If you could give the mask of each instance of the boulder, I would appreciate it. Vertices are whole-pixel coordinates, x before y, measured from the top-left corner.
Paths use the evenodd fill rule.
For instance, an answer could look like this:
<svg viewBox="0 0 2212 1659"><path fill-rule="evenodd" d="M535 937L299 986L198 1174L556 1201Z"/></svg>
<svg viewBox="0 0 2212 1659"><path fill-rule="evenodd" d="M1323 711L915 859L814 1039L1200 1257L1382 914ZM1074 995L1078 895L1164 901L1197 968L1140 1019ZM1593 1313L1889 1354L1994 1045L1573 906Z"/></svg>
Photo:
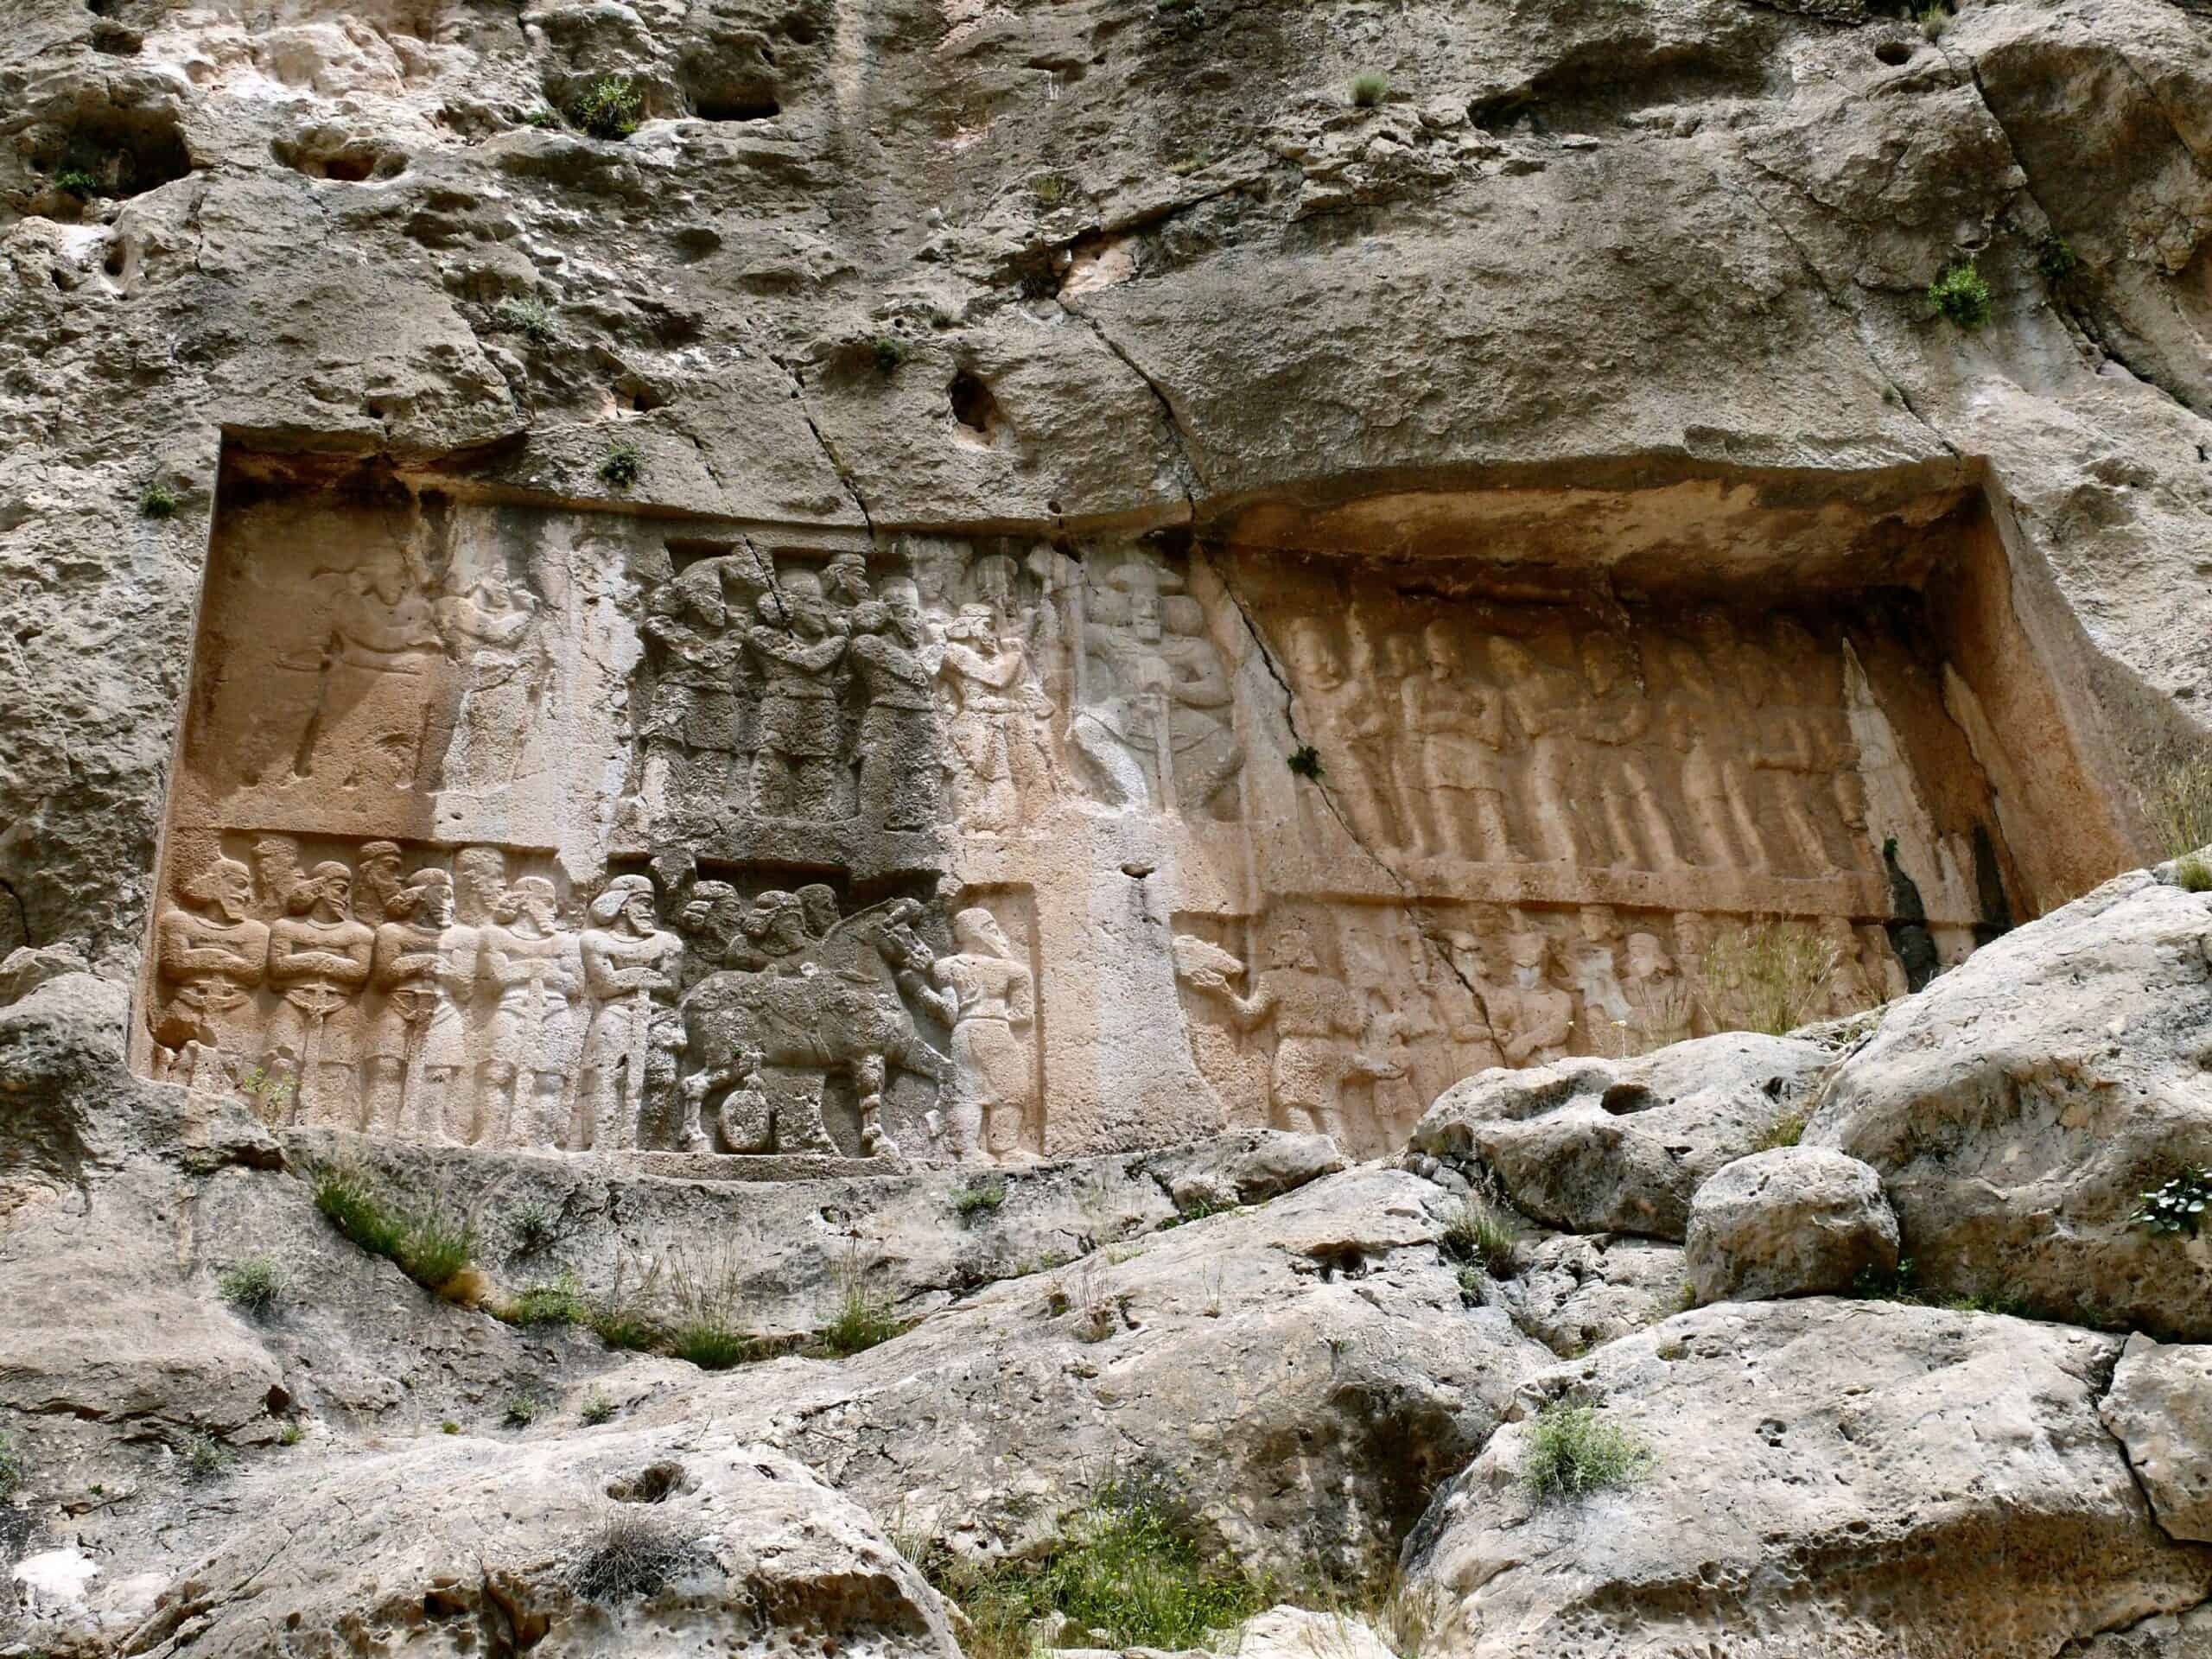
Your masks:
<svg viewBox="0 0 2212 1659"><path fill-rule="evenodd" d="M756 1651L858 1651L906 1659L959 1659L943 1602L863 1511L791 1460L729 1433L692 1428L591 1432L519 1445L445 1436L292 1482L247 1510L249 1522L175 1581L121 1648L127 1654L210 1653L251 1659L330 1653L337 1632L351 1651L437 1656L525 1651L579 1656L728 1654L734 1629L747 1630Z"/></svg>
<svg viewBox="0 0 2212 1659"><path fill-rule="evenodd" d="M2139 1333L2128 1339L2100 1411L2106 1426L2120 1439L2162 1526L2174 1538L2212 1543L2212 1346L2161 1344Z"/></svg>
<svg viewBox="0 0 2212 1659"><path fill-rule="evenodd" d="M1683 1314L1535 1380L1471 1466L1441 1491L1407 1547L1411 1586L1444 1598L1435 1649L1460 1659L1749 1658L1817 1654L1850 1659L1942 1654L1948 1659L2012 1659L2199 1603L2212 1586L2212 1551L2176 1542L2159 1528L2097 1408L2120 1339L2068 1327L1891 1303L1808 1299L1713 1306ZM1631 1484L1574 1498L1539 1499L1524 1479L1538 1409L1554 1399L1589 1405L1640 1444L1649 1459Z"/></svg>
<svg viewBox="0 0 2212 1659"><path fill-rule="evenodd" d="M2193 1341L2212 1338L2212 1238L2158 1234L2129 1221L2144 1192L2212 1158L2212 894L2192 894L2136 871L1996 941L1886 1013L1873 1039L1842 1064L1806 1126L1804 1141L1846 1152L1878 1170L1922 1285L1936 1294L2009 1296L2050 1315Z"/></svg>
<svg viewBox="0 0 2212 1659"><path fill-rule="evenodd" d="M1828 1148L1801 1146L1770 1150L1729 1163L1698 1189L1692 1201L1685 1255L1689 1283L1698 1300L1761 1300L1848 1290L1862 1273L1894 1274L1898 1263L1898 1228L1875 1171L1858 1160Z"/></svg>
<svg viewBox="0 0 2212 1659"><path fill-rule="evenodd" d="M1234 1659L1394 1659L1393 1649L1364 1619L1355 1614L1281 1605L1247 1620L1225 1650Z"/></svg>
<svg viewBox="0 0 2212 1659"><path fill-rule="evenodd" d="M1630 1060L1575 1059L1519 1071L1491 1070L1446 1089L1421 1121L1413 1136L1414 1151L1491 1178L1515 1207L1548 1225L1578 1232L1623 1231L1681 1242L1694 1189L1723 1164L1748 1154L1777 1121L1797 1109L1834 1056L1816 1044L1738 1031L1675 1045Z"/></svg>
<svg viewBox="0 0 2212 1659"><path fill-rule="evenodd" d="M1517 1250L1517 1269L1512 1277L1494 1283L1489 1294L1510 1312L1516 1324L1562 1357L1572 1357L1649 1326L1681 1310L1684 1269L1681 1247L1626 1236L1568 1234L1523 1243Z"/></svg>

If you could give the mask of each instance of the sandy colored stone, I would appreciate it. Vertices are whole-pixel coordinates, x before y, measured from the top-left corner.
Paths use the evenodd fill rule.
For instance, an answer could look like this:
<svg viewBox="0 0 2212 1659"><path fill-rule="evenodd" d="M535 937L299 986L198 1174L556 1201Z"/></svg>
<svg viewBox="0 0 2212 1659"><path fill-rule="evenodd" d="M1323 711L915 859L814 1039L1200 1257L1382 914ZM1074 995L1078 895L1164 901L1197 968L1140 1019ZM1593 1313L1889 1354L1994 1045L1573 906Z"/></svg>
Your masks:
<svg viewBox="0 0 2212 1659"><path fill-rule="evenodd" d="M1895 1273L1897 1263L1897 1225L1873 1169L1827 1147L1797 1146L1762 1152L1730 1162L1698 1188L1691 1202L1684 1260L1688 1283L1700 1302L1847 1292L1865 1274L1880 1280Z"/></svg>
<svg viewBox="0 0 2212 1659"><path fill-rule="evenodd" d="M2100 1410L2107 1427L2121 1440L2163 1529L2175 1538L2212 1542L2212 1471L2207 1469L2208 1437L2212 1437L2212 1353L2194 1344L2162 1344L2139 1333L2129 1338Z"/></svg>

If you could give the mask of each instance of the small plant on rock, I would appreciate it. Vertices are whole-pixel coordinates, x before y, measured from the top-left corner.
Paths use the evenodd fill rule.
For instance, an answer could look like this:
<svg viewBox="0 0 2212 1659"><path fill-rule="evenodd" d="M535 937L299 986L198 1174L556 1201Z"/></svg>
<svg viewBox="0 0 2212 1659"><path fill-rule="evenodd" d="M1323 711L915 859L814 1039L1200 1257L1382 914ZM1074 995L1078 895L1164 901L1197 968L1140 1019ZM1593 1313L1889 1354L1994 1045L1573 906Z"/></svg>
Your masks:
<svg viewBox="0 0 2212 1659"><path fill-rule="evenodd" d="M747 1305L745 1266L735 1254L725 1254L706 1266L695 1268L678 1256L671 1256L670 1268L680 1317L669 1335L670 1348L676 1356L706 1370L721 1370L765 1356L760 1344L745 1330L742 1321Z"/></svg>
<svg viewBox="0 0 2212 1659"><path fill-rule="evenodd" d="M1754 1153L1797 1147L1801 1142L1806 1120L1802 1113L1785 1113L1773 1119L1751 1144Z"/></svg>
<svg viewBox="0 0 2212 1659"><path fill-rule="evenodd" d="M609 1289L591 1302L587 1320L594 1332L611 1348L639 1351L653 1349L662 1338L661 1328L650 1312L665 1263L658 1256L632 1282L632 1262L626 1255L619 1257Z"/></svg>
<svg viewBox="0 0 2212 1659"><path fill-rule="evenodd" d="M641 475L643 468L642 456L638 446L624 440L611 446L598 469L598 475L601 480L616 489L626 490L636 483Z"/></svg>
<svg viewBox="0 0 2212 1659"><path fill-rule="evenodd" d="M1378 72L1365 72L1355 76L1350 85L1351 100L1357 108L1373 108L1381 105L1389 95L1389 83L1387 76Z"/></svg>
<svg viewBox="0 0 2212 1659"><path fill-rule="evenodd" d="M550 1206L539 1200L528 1200L516 1206L507 1219L515 1253L524 1256L538 1254L551 1243L556 1230L556 1217Z"/></svg>
<svg viewBox="0 0 2212 1659"><path fill-rule="evenodd" d="M1058 174L1043 174L1031 181L1031 190L1035 200L1040 206L1049 208L1055 207L1065 199L1068 192L1067 181Z"/></svg>
<svg viewBox="0 0 2212 1659"><path fill-rule="evenodd" d="M544 1402L536 1395L527 1391L518 1391L509 1396L504 1406L501 1421L505 1427L516 1429L526 1428L535 1422L542 1413Z"/></svg>
<svg viewBox="0 0 2212 1659"><path fill-rule="evenodd" d="M520 334L533 343L543 344L557 338L560 330L555 312L543 302L533 296L511 296L501 300L493 308L493 318L498 326L507 332Z"/></svg>
<svg viewBox="0 0 2212 1659"><path fill-rule="evenodd" d="M305 1439L305 1427L299 1422L296 1421L285 1423L280 1432L278 1438L280 1445L289 1447L300 1444Z"/></svg>
<svg viewBox="0 0 2212 1659"><path fill-rule="evenodd" d="M1539 1412L1520 1478L1539 1501L1561 1497L1578 1497L1596 1491L1630 1485L1649 1469L1654 1459L1649 1448L1623 1425L1609 1420L1599 1408L1556 1402Z"/></svg>
<svg viewBox="0 0 2212 1659"><path fill-rule="evenodd" d="M54 178L54 188L83 200L100 194L100 181L92 172L80 168L69 168L56 174Z"/></svg>
<svg viewBox="0 0 2212 1659"><path fill-rule="evenodd" d="M1007 1189L1004 1181L983 1181L970 1185L964 1185L953 1190L950 1196L950 1203L956 1215L964 1222L995 1214L1006 1202Z"/></svg>
<svg viewBox="0 0 2212 1659"><path fill-rule="evenodd" d="M564 1272L551 1282L531 1287L498 1311L498 1317L508 1324L526 1326L563 1326L584 1323L589 1312L575 1274Z"/></svg>
<svg viewBox="0 0 2212 1659"><path fill-rule="evenodd" d="M606 1605L641 1599L658 1592L696 1561L696 1551L677 1536L663 1517L625 1504L611 1510L581 1542L569 1575L570 1587L583 1599Z"/></svg>
<svg viewBox="0 0 2212 1659"><path fill-rule="evenodd" d="M218 1290L224 1300L242 1312L263 1319L273 1313L283 1299L288 1286L287 1275L275 1262L265 1256L254 1256L226 1267L218 1276Z"/></svg>
<svg viewBox="0 0 2212 1659"><path fill-rule="evenodd" d="M560 114L549 106L541 105L530 111L521 118L523 124L539 129L557 129L563 124Z"/></svg>
<svg viewBox="0 0 2212 1659"><path fill-rule="evenodd" d="M595 1390L587 1397L580 1410L581 1420L587 1426L601 1426L613 1420L619 1408L613 1400L602 1390Z"/></svg>
<svg viewBox="0 0 2212 1659"><path fill-rule="evenodd" d="M362 1249L391 1260L424 1288L438 1293L454 1283L469 1264L474 1248L474 1232L467 1217L453 1212L437 1198L410 1211L396 1207L371 1178L358 1169L333 1166L319 1172L314 1195L317 1208L349 1239Z"/></svg>
<svg viewBox="0 0 2212 1659"><path fill-rule="evenodd" d="M2212 1198L2212 1171L2190 1167L2156 1190L2141 1194L2141 1205L2129 1218L2132 1224L2143 1225L2157 1234L2196 1236L2209 1200Z"/></svg>
<svg viewBox="0 0 2212 1659"><path fill-rule="evenodd" d="M1446 1224L1438 1243L1446 1256L1457 1262L1482 1268L1496 1279L1511 1278L1516 1271L1516 1232L1510 1222L1480 1196L1471 1193L1464 1196L1460 1206Z"/></svg>
<svg viewBox="0 0 2212 1659"><path fill-rule="evenodd" d="M219 1439L203 1431L193 1430L182 1434L176 1449L184 1478L189 1483L199 1484L213 1481L228 1473L235 1459L231 1451Z"/></svg>
<svg viewBox="0 0 2212 1659"><path fill-rule="evenodd" d="M819 1332L818 1344L828 1354L842 1358L863 1351L900 1334L906 1327L894 1315L887 1300L878 1296L867 1283L866 1268L855 1244L849 1252L840 1269L841 1303L837 1315Z"/></svg>
<svg viewBox="0 0 2212 1659"><path fill-rule="evenodd" d="M1317 782L1325 775L1325 767L1318 750L1309 744L1296 747L1287 758L1287 766L1294 775Z"/></svg>
<svg viewBox="0 0 2212 1659"><path fill-rule="evenodd" d="M181 508L181 502L175 493L164 483L157 480L147 485L139 496L138 509L142 517L159 520L164 520L175 517Z"/></svg>
<svg viewBox="0 0 2212 1659"><path fill-rule="evenodd" d="M2195 893L2212 892L2212 859L2201 852L2193 852L2183 855L2175 861L2175 880L2177 884L2185 891Z"/></svg>
<svg viewBox="0 0 2212 1659"><path fill-rule="evenodd" d="M875 335L869 343L870 358L876 370L886 378L893 376L906 359L907 349L904 342L895 334L887 333Z"/></svg>
<svg viewBox="0 0 2212 1659"><path fill-rule="evenodd" d="M2062 287L2079 273L2082 261L2064 238L2055 232L2048 232L2040 239L2037 245L2037 267L2039 275L2047 285L2053 288Z"/></svg>
<svg viewBox="0 0 2212 1659"><path fill-rule="evenodd" d="M1964 330L1976 331L1989 321L1992 314L1992 294L1986 281L1972 260L1957 263L1946 269L1930 285L1927 296L1937 312Z"/></svg>
<svg viewBox="0 0 2212 1659"><path fill-rule="evenodd" d="M637 130L643 97L626 77L609 76L593 82L569 109L571 124L592 137L611 141L625 138Z"/></svg>

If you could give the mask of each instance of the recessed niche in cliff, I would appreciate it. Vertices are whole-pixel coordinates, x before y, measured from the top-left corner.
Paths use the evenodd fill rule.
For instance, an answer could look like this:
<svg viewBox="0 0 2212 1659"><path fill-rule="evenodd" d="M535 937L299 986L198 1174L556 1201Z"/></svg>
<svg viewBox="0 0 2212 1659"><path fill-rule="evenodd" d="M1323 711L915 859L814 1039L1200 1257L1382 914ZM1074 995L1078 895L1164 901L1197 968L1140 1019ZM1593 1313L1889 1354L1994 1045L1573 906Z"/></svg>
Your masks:
<svg viewBox="0 0 2212 1659"><path fill-rule="evenodd" d="M409 162L405 151L384 141L320 126L289 137L271 140L271 155L282 164L308 176L355 183L395 177L404 171Z"/></svg>
<svg viewBox="0 0 2212 1659"><path fill-rule="evenodd" d="M128 107L92 102L69 115L44 119L31 126L22 144L32 168L56 187L82 194L129 198L187 175L194 165L175 111L165 105Z"/></svg>
<svg viewBox="0 0 2212 1659"><path fill-rule="evenodd" d="M695 1174L794 1174L855 1159L1006 1160L1158 1144L1243 1123L1326 1128L1363 1152L1394 1145L1438 1090L1481 1066L1638 1051L1745 1018L1713 953L1756 918L1782 918L1830 954L1808 1014L1866 1006L1904 982L1892 930L1953 963L2005 923L2071 895L2097 817L1980 493L1951 478L1542 481L1260 507L1167 540L861 533L586 512L486 494L461 480L232 456L226 466L160 873L161 900L133 1047L145 1070L199 1088L251 1087L272 1117L396 1136L664 1157Z"/></svg>

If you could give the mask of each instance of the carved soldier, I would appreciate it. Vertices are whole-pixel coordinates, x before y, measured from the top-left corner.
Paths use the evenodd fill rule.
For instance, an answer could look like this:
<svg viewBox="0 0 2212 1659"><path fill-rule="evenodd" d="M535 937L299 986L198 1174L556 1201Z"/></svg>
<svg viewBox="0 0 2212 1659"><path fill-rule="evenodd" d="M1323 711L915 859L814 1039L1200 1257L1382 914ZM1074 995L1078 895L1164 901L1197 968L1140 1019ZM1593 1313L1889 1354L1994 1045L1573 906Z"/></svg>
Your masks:
<svg viewBox="0 0 2212 1659"><path fill-rule="evenodd" d="M381 548L346 576L346 591L334 608L331 634L322 653L322 692L299 745L295 774L343 787L372 785L406 790L415 785L423 734L423 714L443 645L430 603L417 587L402 554Z"/></svg>
<svg viewBox="0 0 2212 1659"><path fill-rule="evenodd" d="M1046 772L1038 736L1052 709L1030 674L1026 648L1018 636L1006 632L988 604L966 605L948 626L940 671L948 702L946 728L949 766L957 814L963 830L1002 832L1020 826L1026 801L1034 798Z"/></svg>
<svg viewBox="0 0 2212 1659"><path fill-rule="evenodd" d="M423 747L416 786L480 791L498 788L536 768L524 765L525 752L539 726L553 660L536 626L538 607L535 595L498 577L487 576L464 590L436 600L434 613L460 682L460 702L449 718L434 723Z"/></svg>
<svg viewBox="0 0 2212 1659"><path fill-rule="evenodd" d="M593 901L588 914L594 925L582 934L581 957L587 988L597 1001L586 1036L582 1062L581 1090L590 1150L631 1150L639 1146L646 1090L673 1079L675 1053L683 1042L682 1027L674 1007L682 944L676 934L660 930L651 880L643 875L620 875Z"/></svg>
<svg viewBox="0 0 2212 1659"><path fill-rule="evenodd" d="M1694 1014L1693 990L1666 953L1662 943L1655 933L1638 931L1630 933L1626 939L1627 976L1624 988L1629 1008L1630 1052L1644 1052L1688 1039L1692 1034Z"/></svg>
<svg viewBox="0 0 2212 1659"><path fill-rule="evenodd" d="M477 931L454 924L453 878L442 869L416 870L407 880L415 899L410 919L388 922L376 931L372 984L385 994L385 1003L372 1030L369 1058L369 1122L375 1128L442 1145L471 1139L466 1090L458 1085L467 1071L469 1058L466 1009L475 982L480 943Z"/></svg>
<svg viewBox="0 0 2212 1659"><path fill-rule="evenodd" d="M360 1128L356 1098L362 1019L357 996L370 978L375 934L368 925L349 918L353 875L342 862L327 861L317 864L290 883L283 901L288 913L270 928L267 979L282 998L270 1021L270 1071L292 1080L295 1121L328 1128ZM284 861L276 845L267 842L256 847L275 863Z"/></svg>
<svg viewBox="0 0 2212 1659"><path fill-rule="evenodd" d="M1763 874L1770 865L1754 813L1746 770L1725 742L1726 715L1712 675L1695 649L1680 642L1669 642L1666 653L1676 686L1662 708L1667 741L1681 755L1681 791L1706 866Z"/></svg>
<svg viewBox="0 0 2212 1659"><path fill-rule="evenodd" d="M1217 650L1203 635L1203 613L1195 602L1179 594L1163 602L1161 590L1177 581L1152 559L1139 557L1115 569L1097 618L1085 623L1085 702L1070 728L1071 739L1096 766L1107 800L1198 816L1206 811L1243 762L1230 725L1231 688Z"/></svg>
<svg viewBox="0 0 2212 1659"><path fill-rule="evenodd" d="M1507 1066L1547 1065L1564 1057L1573 1027L1574 997L1548 982L1552 943L1542 929L1516 911L1510 917L1505 943L1512 978L1510 985L1502 988L1487 1008Z"/></svg>
<svg viewBox="0 0 2212 1659"><path fill-rule="evenodd" d="M1673 924L1675 948L1673 957L1689 992L1694 1016L1710 1033L1735 1028L1729 1011L1716 1005L1716 989L1710 979L1707 968L1713 954L1714 933L1711 919L1701 912L1688 912L1675 915Z"/></svg>
<svg viewBox="0 0 2212 1659"><path fill-rule="evenodd" d="M1270 1069L1270 1106L1277 1127L1314 1130L1346 1142L1340 1102L1343 1085L1354 1076L1379 1077L1391 1074L1388 1066L1356 1054L1348 1040L1362 1032L1362 1020L1344 982L1325 973L1306 931L1292 924L1274 935L1268 963L1249 997L1237 995L1217 969L1198 967L1187 977L1195 988L1223 998L1233 1023L1245 1031L1272 1022L1277 1042Z"/></svg>
<svg viewBox="0 0 2212 1659"><path fill-rule="evenodd" d="M1447 938L1450 971L1434 977L1431 989L1451 1051L1452 1079L1455 1081L1503 1065L1503 1057L1486 1009L1488 999L1494 995L1481 942L1472 931L1453 931Z"/></svg>
<svg viewBox="0 0 2212 1659"><path fill-rule="evenodd" d="M1688 865L1640 747L1651 727L1651 704L1645 694L1631 645L1611 633L1594 632L1582 637L1580 653L1587 693L1578 713L1578 729L1595 774L1593 795L1611 845L1612 862L1642 869L1678 869Z"/></svg>
<svg viewBox="0 0 2212 1659"><path fill-rule="evenodd" d="M1619 931L1617 914L1610 906L1586 905L1578 911L1579 941L1575 944L1571 969L1580 1000L1580 1047L1586 1053L1618 1056L1622 1052L1631 1009L1619 981L1614 944Z"/></svg>
<svg viewBox="0 0 2212 1659"><path fill-rule="evenodd" d="M1836 861L1822 831L1818 805L1834 799L1825 786L1842 772L1855 776L1855 744L1847 760L1833 747L1824 709L1798 700L1818 696L1824 679L1833 680L1833 666L1823 663L1817 645L1802 626L1785 618L1775 623L1775 637L1781 661L1780 693L1758 711L1758 741L1753 766L1766 780L1779 817L1807 872L1816 876L1848 867Z"/></svg>
<svg viewBox="0 0 2212 1659"><path fill-rule="evenodd" d="M1332 795L1358 839L1371 852L1405 843L1400 827L1400 798L1387 759L1390 707L1376 682L1372 641L1356 616L1350 622L1351 664L1348 672L1325 618L1295 613L1283 623L1283 646L1297 696L1308 707L1310 728L1328 745L1326 764ZM1311 804L1319 845L1327 845L1325 823L1334 822L1328 802L1310 791L1300 791L1301 804Z"/></svg>
<svg viewBox="0 0 2212 1659"><path fill-rule="evenodd" d="M1575 747L1573 733L1580 680L1551 667L1524 645L1499 635L1489 640L1491 664L1505 701L1527 740L1529 760L1528 779L1532 818L1548 861L1573 864L1580 859L1577 817L1584 802L1573 792Z"/></svg>
<svg viewBox="0 0 2212 1659"><path fill-rule="evenodd" d="M490 1144L527 1148L557 1145L569 1128L566 1089L579 1052L579 1026L573 1006L583 986L580 946L576 936L557 930L555 886L543 876L524 876L503 894L482 937L481 975L497 989L499 1001L487 1029L480 1110L487 1125L483 1139Z"/></svg>
<svg viewBox="0 0 2212 1659"><path fill-rule="evenodd" d="M1365 1018L1360 1046L1373 1083L1372 1105L1376 1128L1384 1148L1401 1147L1408 1141L1427 1103L1420 1098L1412 1071L1412 1040L1432 1033L1419 1017L1398 1007L1388 988L1372 984L1364 990Z"/></svg>
<svg viewBox="0 0 2212 1659"><path fill-rule="evenodd" d="M918 588L903 576L885 582L880 597L856 610L848 661L867 702L859 726L860 796L862 821L872 827L898 831L926 828L938 817L937 780L939 775L934 683L941 653L929 640Z"/></svg>
<svg viewBox="0 0 2212 1659"><path fill-rule="evenodd" d="M415 900L405 887L403 850L395 842L381 840L363 843L356 852L358 872L354 880L352 904L354 918L373 927L410 912Z"/></svg>
<svg viewBox="0 0 2212 1659"><path fill-rule="evenodd" d="M936 959L930 971L941 993L927 999L951 1029L950 1046L954 1070L953 1097L948 1114L955 1154L963 1161L1005 1159L1040 1147L1035 1074L1023 1033L1034 1023L1034 983L1030 969L1019 961L994 914L981 906L962 910L951 920L957 953Z"/></svg>
<svg viewBox="0 0 2212 1659"><path fill-rule="evenodd" d="M758 601L760 621L750 629L749 639L761 666L763 688L758 745L752 773L754 810L763 817L823 821L849 810L843 760L842 699L847 634L824 600L820 579L809 570L790 572Z"/></svg>
<svg viewBox="0 0 2212 1659"><path fill-rule="evenodd" d="M1479 862L1510 861L1516 855L1503 804L1509 784L1503 702L1495 691L1476 682L1462 658L1458 634L1446 621L1433 619L1421 631L1422 671L1405 679L1400 692L1404 733L1414 755L1416 783L1407 792L1421 851Z"/></svg>
<svg viewBox="0 0 2212 1659"><path fill-rule="evenodd" d="M740 738L741 686L751 675L745 630L733 625L718 561L704 561L654 593L641 628L659 649L659 664L644 732L647 754L646 797L674 805L717 806L736 782L732 774Z"/></svg>
<svg viewBox="0 0 2212 1659"><path fill-rule="evenodd" d="M1165 632L1159 647L1169 671L1167 718L1177 807L1187 816L1224 816L1224 792L1243 765L1243 749L1233 732L1233 689L1218 651L1205 635L1203 607L1189 595L1170 595L1160 603Z"/></svg>
<svg viewBox="0 0 2212 1659"><path fill-rule="evenodd" d="M250 916L253 895L252 873L243 862L217 855L204 870L181 886L181 903L162 912L156 931L156 966L167 992L151 1029L156 1045L155 1075L161 1079L194 1084L203 1058L233 1059L245 1053L257 1021L251 991L262 982L267 963L270 927Z"/></svg>
<svg viewBox="0 0 2212 1659"><path fill-rule="evenodd" d="M1878 972L1870 973L1862 959L1859 939L1847 918L1823 917L1818 925L1821 938L1831 951L1834 963L1823 988L1827 1016L1840 1017L1872 1007L1887 999Z"/></svg>

